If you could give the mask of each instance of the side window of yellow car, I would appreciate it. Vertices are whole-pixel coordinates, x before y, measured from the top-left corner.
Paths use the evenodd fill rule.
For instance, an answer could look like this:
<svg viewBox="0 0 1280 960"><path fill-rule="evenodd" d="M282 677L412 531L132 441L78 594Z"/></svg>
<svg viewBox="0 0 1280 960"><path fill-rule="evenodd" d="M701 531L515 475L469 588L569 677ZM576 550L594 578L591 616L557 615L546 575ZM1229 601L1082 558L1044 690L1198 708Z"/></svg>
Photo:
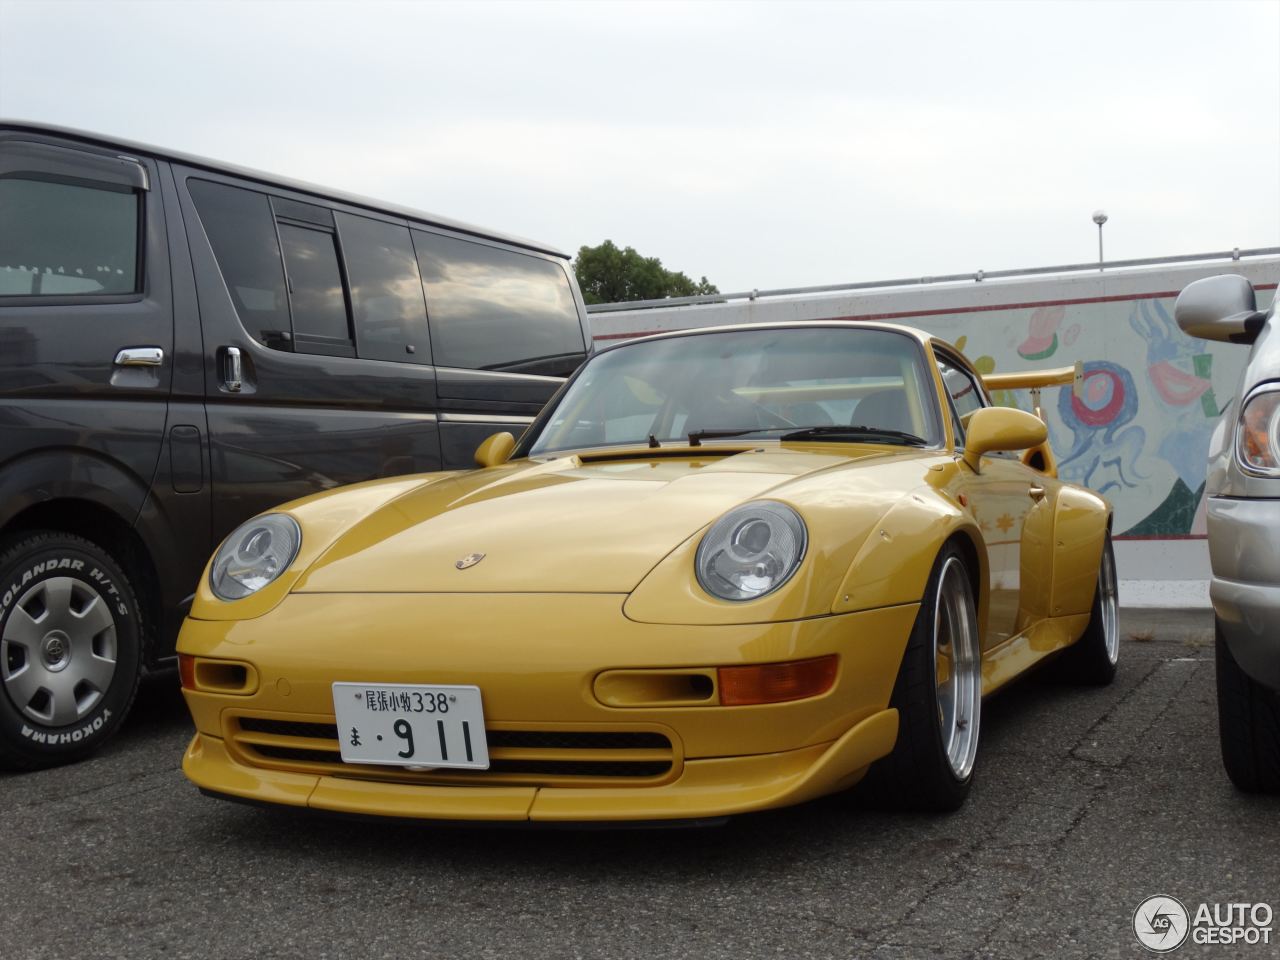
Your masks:
<svg viewBox="0 0 1280 960"><path fill-rule="evenodd" d="M965 426L970 415L977 410L990 404L983 391L982 387L966 370L939 354L937 360L939 369L946 391L952 417L957 448L964 448Z"/></svg>

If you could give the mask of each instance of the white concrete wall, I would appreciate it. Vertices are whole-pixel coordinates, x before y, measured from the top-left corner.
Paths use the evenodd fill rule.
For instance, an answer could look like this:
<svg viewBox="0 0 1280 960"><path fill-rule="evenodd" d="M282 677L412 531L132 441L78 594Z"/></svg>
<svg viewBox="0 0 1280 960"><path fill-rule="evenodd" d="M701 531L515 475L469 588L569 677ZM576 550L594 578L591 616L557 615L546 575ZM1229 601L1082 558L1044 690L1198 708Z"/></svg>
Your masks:
<svg viewBox="0 0 1280 960"><path fill-rule="evenodd" d="M1197 340L1183 334L1171 318L1176 293L1193 280L1222 273L1242 273L1258 288L1260 303L1269 302L1280 278L1280 257L1020 279L930 285L860 292L592 314L593 331L598 344L655 332L724 324L830 319L882 320L920 327L957 344L984 373L1085 364L1084 396L1075 399L1067 388L1045 392L1044 405L1062 477L1086 484L1109 498L1115 507L1122 578L1198 580L1209 575L1204 541L1203 487L1208 439L1222 408L1234 393L1247 356L1246 348ZM995 402L1029 407L1026 394L1002 394Z"/></svg>

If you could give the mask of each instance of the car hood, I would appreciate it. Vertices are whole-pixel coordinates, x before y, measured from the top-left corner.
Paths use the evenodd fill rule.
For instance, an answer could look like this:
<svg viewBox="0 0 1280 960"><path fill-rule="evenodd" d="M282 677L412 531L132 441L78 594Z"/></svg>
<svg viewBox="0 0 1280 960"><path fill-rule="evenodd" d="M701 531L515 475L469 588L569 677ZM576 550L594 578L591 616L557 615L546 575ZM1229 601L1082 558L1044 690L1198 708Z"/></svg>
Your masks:
<svg viewBox="0 0 1280 960"><path fill-rule="evenodd" d="M832 453L774 447L684 453L678 456L634 454L568 456L546 462L528 461L427 481L354 523L312 565L294 587L294 592L630 592L666 555L733 506L765 495L802 476L849 465L854 460L887 456L884 448L851 446Z"/></svg>

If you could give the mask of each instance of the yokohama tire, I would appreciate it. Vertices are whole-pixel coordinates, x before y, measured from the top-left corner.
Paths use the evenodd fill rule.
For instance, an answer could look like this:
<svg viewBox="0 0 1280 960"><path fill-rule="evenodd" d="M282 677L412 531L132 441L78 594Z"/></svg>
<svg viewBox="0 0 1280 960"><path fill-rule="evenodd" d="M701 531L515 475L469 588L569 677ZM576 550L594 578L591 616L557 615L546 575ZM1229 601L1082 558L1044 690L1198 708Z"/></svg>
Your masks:
<svg viewBox="0 0 1280 960"><path fill-rule="evenodd" d="M132 587L119 564L106 551L81 537L55 532L31 532L8 542L0 553L0 767L33 769L73 762L94 753L121 724L136 694L143 634L139 606Z"/></svg>

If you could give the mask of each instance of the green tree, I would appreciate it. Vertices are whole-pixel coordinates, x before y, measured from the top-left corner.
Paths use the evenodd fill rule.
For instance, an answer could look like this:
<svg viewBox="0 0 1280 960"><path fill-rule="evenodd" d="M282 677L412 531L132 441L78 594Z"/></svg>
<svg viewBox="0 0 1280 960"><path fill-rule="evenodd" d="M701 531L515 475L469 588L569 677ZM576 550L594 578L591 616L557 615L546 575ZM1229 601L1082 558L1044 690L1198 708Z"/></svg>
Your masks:
<svg viewBox="0 0 1280 960"><path fill-rule="evenodd" d="M591 304L666 298L720 293L718 288L703 277L696 282L683 273L666 270L658 258L641 256L632 246L620 249L609 239L596 246L581 246L574 262L574 269L586 303Z"/></svg>

